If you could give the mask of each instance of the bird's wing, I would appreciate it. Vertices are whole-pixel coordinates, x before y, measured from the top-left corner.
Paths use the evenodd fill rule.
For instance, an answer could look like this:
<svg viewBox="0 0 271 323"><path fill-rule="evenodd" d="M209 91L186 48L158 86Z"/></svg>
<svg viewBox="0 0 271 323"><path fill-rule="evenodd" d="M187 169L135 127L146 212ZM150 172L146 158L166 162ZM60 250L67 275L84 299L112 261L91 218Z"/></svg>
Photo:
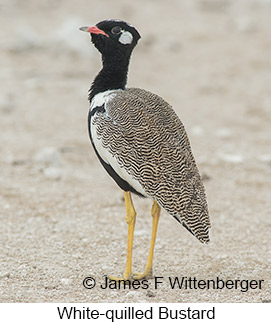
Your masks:
<svg viewBox="0 0 271 323"><path fill-rule="evenodd" d="M102 146L110 156L113 156L121 170L128 174L133 181L132 186L136 183L143 188L145 195L155 199L167 212L173 216L201 241L205 242L209 241L208 230L210 224L206 199L203 185L193 156L188 138L182 123L170 105L158 96L147 91L135 88L131 88L117 93L105 106L105 113L99 115L93 122L95 126L96 135Z"/></svg>

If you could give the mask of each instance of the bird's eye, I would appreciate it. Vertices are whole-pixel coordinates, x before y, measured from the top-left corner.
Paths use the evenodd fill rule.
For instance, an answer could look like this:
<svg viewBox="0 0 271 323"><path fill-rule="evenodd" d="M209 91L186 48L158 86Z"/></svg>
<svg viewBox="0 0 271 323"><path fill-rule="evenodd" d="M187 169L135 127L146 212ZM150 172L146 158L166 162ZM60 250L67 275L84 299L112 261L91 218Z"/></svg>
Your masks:
<svg viewBox="0 0 271 323"><path fill-rule="evenodd" d="M120 34L121 32L121 28L118 26L116 26L112 28L111 32L114 34Z"/></svg>

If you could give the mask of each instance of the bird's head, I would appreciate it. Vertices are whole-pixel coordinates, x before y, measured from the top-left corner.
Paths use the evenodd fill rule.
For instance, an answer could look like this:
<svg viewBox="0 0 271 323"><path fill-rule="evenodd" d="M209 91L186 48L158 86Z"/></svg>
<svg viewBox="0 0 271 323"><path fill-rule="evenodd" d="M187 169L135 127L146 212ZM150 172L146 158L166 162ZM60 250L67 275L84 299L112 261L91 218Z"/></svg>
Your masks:
<svg viewBox="0 0 271 323"><path fill-rule="evenodd" d="M102 55L106 55L107 53L112 54L113 51L122 52L126 52L130 54L140 38L141 37L137 30L132 26L125 22L120 20L104 20L92 27L81 27L80 30L90 33L92 41L97 49L101 52Z"/></svg>

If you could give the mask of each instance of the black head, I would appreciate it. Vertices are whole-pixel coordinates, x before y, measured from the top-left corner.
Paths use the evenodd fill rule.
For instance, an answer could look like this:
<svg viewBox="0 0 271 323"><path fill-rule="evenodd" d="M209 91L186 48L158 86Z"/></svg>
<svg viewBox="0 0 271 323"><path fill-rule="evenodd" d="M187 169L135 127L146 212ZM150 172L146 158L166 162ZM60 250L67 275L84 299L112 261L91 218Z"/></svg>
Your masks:
<svg viewBox="0 0 271 323"><path fill-rule="evenodd" d="M81 27L80 30L88 32L91 34L92 41L97 49L105 56L107 52L113 54L111 53L115 51L119 51L126 52L130 54L133 49L136 45L141 36L135 28L127 23L123 21L119 20L105 20L100 22L93 27Z"/></svg>

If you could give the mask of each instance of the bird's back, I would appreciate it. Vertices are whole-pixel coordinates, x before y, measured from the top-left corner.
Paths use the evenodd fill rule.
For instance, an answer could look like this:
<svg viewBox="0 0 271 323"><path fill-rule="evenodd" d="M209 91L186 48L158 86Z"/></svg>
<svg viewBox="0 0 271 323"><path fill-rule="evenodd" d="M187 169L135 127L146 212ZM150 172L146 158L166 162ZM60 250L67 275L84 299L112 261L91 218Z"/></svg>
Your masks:
<svg viewBox="0 0 271 323"><path fill-rule="evenodd" d="M181 223L202 242L209 242L208 231L210 224L206 199L203 185L194 159L186 132L182 123L170 105L160 97L150 92L136 88L131 88L124 90L113 91L110 98L104 106L103 113L97 113L91 122L95 127L96 135L104 149L116 159L119 167L124 169L134 180L140 184L147 196L156 200L158 204Z"/></svg>

